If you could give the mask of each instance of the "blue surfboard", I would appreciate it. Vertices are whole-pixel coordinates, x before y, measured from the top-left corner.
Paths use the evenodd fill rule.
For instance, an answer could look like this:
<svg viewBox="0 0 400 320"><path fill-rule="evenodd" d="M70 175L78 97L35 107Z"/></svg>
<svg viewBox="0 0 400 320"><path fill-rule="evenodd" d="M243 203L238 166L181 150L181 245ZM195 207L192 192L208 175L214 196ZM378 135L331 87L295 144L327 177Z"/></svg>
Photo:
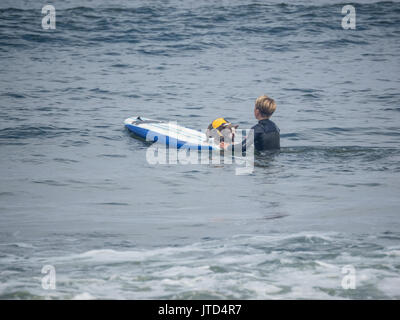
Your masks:
<svg viewBox="0 0 400 320"><path fill-rule="evenodd" d="M221 150L219 146L214 144L212 139L208 141L205 133L178 125L176 122L169 122L151 119L138 116L125 119L124 123L125 127L135 135L151 142L163 143L170 147L175 147L179 149L183 148L187 149L208 150Z"/></svg>

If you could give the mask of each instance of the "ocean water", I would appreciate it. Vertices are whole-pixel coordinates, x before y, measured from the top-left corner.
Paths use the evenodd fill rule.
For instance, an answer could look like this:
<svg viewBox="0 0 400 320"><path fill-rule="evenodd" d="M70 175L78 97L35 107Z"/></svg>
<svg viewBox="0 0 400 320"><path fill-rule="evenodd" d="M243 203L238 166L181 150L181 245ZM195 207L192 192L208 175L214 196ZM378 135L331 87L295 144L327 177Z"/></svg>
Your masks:
<svg viewBox="0 0 400 320"><path fill-rule="evenodd" d="M0 297L6 299L331 299L400 299L400 91L400 2L356 2L356 30L346 30L341 27L343 2L225 1L53 1L56 11L56 30L42 30L40 2L8 0L0 2ZM281 153L256 157L253 174L235 175L235 165L151 165L146 160L147 144L131 136L123 126L123 119L135 115L176 122L201 131L216 117L226 117L244 129L254 125L253 109L255 98L265 93L277 100L277 110L272 119L281 129ZM56 269L56 290L43 288L41 270L48 264ZM348 289L342 285L349 275L356 286Z"/></svg>

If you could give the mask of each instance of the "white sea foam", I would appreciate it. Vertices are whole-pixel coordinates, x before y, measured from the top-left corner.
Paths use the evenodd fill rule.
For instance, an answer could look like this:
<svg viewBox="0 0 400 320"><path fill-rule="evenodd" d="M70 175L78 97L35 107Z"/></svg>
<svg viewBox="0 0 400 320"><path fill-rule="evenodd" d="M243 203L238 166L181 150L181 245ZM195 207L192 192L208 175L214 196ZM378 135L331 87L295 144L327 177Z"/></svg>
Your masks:
<svg viewBox="0 0 400 320"><path fill-rule="evenodd" d="M97 299L94 296L87 292L83 292L83 293L78 294L73 297L72 300L92 300Z"/></svg>
<svg viewBox="0 0 400 320"><path fill-rule="evenodd" d="M178 247L161 247L146 249L116 250L112 249L90 250L77 254L53 257L30 257L31 264L36 258L36 264L54 263L57 271L57 290L47 297L58 297L80 299L109 298L124 299L151 299L181 297L205 297L267 299L299 299L306 298L337 299L348 298L341 286L343 276L341 267L351 264L356 269L357 288L373 287L390 297L396 297L398 291L394 286L398 285L394 280L399 271L392 267L398 256L389 253L398 249L392 246L384 256L370 252L371 257L360 256L359 246L351 244L343 236L313 234L311 238L317 241L308 241L307 232L279 237L242 236L229 239L206 241ZM30 289L40 285L41 278L39 273L32 283L20 277L15 286L29 285ZM2 270L4 276L13 277L13 271ZM38 289L33 289L39 296L45 294ZM357 251L350 251L353 245ZM16 258L14 264L22 261ZM328 255L326 247L331 248ZM343 243L344 250L338 244ZM382 267L376 269L377 264Z"/></svg>
<svg viewBox="0 0 400 320"><path fill-rule="evenodd" d="M381 280L377 282L377 285L378 289L385 293L387 296L393 299L400 299L400 276L396 276L398 277L388 277Z"/></svg>

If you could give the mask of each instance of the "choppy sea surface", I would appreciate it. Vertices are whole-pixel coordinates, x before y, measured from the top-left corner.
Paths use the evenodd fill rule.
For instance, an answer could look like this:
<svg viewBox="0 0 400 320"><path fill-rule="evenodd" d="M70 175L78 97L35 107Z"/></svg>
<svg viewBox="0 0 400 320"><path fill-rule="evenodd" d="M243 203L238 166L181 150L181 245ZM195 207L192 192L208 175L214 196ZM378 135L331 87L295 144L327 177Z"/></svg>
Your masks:
<svg viewBox="0 0 400 320"><path fill-rule="evenodd" d="M400 299L400 58L400 4L396 2L356 2L356 30L345 30L341 27L343 2L221 1L53 1L56 11L56 30L43 30L40 2L7 0L0 4L0 299L84 299L88 298L135 299L385 299ZM281 129L281 153L256 157L253 174L236 176L234 165L151 165L146 160L147 144L134 138L124 129L123 120L132 115L177 122L181 125L201 130L217 117L226 117L246 129L254 125L253 109L255 98L264 93L274 98L279 106L272 119ZM42 288L42 268L46 265L54 266L56 273L56 290ZM355 289L342 286L350 274L355 281Z"/></svg>

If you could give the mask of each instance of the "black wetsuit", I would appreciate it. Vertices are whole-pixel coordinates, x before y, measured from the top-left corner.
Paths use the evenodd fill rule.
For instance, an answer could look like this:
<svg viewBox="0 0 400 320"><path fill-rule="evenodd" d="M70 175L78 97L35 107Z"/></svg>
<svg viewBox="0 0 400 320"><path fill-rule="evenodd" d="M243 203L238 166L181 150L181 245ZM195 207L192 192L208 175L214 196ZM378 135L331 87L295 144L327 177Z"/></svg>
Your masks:
<svg viewBox="0 0 400 320"><path fill-rule="evenodd" d="M238 143L228 146L227 150L232 150L236 148L241 144L241 151L246 151L248 147L252 145L254 141L254 146L257 151L274 150L280 150L280 131L274 122L268 119L260 120L257 124L250 129L252 129L247 137L243 139L241 143ZM254 134L254 140L253 139Z"/></svg>
<svg viewBox="0 0 400 320"><path fill-rule="evenodd" d="M254 145L256 150L258 151L271 150L275 150L280 149L280 131L278 127L277 127L275 123L268 119L259 120L258 124L252 127L254 131Z"/></svg>

